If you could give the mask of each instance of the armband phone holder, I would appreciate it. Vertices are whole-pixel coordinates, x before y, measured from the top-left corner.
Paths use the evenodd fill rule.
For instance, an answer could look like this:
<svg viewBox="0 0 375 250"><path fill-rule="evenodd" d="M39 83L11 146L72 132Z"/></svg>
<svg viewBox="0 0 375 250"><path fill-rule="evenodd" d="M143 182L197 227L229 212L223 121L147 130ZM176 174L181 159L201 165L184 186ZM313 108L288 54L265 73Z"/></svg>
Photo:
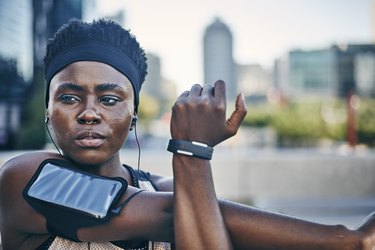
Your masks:
<svg viewBox="0 0 375 250"><path fill-rule="evenodd" d="M48 231L53 234L73 240L78 242L77 231L79 228L93 226L105 223L110 217L120 213L122 206L118 208L118 201L127 189L128 184L124 178L111 178L95 175L80 171L72 167L72 163L62 160L48 159L42 163L27 185L23 192L24 198L32 207L46 218Z"/></svg>

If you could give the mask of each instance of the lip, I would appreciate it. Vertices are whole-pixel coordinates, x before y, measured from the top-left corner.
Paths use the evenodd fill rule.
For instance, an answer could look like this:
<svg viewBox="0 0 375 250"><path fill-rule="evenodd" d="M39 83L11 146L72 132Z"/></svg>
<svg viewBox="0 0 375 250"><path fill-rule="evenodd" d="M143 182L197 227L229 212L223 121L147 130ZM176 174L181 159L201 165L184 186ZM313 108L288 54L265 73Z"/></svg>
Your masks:
<svg viewBox="0 0 375 250"><path fill-rule="evenodd" d="M93 131L84 131L79 133L75 139L75 142L78 146L88 148L95 148L100 146L104 143L105 139L105 136L100 133Z"/></svg>

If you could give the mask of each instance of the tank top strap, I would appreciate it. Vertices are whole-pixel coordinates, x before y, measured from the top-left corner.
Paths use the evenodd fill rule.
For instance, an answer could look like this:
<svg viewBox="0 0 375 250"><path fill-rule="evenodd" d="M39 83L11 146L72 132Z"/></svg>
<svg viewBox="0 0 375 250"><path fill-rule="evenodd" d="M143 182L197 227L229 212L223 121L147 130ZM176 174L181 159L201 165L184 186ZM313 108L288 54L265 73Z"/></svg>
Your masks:
<svg viewBox="0 0 375 250"><path fill-rule="evenodd" d="M158 189L156 185L153 182L151 178L151 174L142 170L136 170L131 167L131 166L124 164L122 165L127 169L130 174L132 181L132 185L139 188L143 189L147 191L158 191Z"/></svg>

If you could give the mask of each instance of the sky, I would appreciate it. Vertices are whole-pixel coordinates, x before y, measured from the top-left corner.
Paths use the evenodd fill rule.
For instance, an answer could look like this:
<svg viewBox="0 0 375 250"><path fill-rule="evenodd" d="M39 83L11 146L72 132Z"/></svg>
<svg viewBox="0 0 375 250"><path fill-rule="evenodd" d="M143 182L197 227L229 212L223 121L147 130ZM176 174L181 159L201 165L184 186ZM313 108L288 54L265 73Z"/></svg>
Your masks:
<svg viewBox="0 0 375 250"><path fill-rule="evenodd" d="M243 64L260 64L268 69L272 68L274 60L284 55L291 49L320 49L329 47L334 44L359 43L369 43L373 41L375 30L373 0L156 0L107 0L96 3L101 14L110 15L121 9L125 11L125 21L124 26L132 32L145 50L158 55L161 59L163 77L176 83L179 91L183 91L195 83L203 83L203 37L205 28L211 24L217 16L230 28L233 36L234 47L233 56L236 63Z"/></svg>

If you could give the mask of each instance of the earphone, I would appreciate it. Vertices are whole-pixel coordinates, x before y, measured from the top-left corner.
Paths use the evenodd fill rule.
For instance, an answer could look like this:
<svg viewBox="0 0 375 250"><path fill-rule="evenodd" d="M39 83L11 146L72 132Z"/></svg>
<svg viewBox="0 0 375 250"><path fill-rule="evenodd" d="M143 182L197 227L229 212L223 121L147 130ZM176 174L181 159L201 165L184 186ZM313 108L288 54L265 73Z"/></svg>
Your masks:
<svg viewBox="0 0 375 250"><path fill-rule="evenodd" d="M59 149L55 143L55 142L51 134L49 129L48 124L50 120L49 116L46 116L45 121L45 126L49 137L51 141L57 150L60 155L62 155L61 151Z"/></svg>
<svg viewBox="0 0 375 250"><path fill-rule="evenodd" d="M135 127L138 119L137 115L132 115L132 118L130 128L129 130L132 131Z"/></svg>

